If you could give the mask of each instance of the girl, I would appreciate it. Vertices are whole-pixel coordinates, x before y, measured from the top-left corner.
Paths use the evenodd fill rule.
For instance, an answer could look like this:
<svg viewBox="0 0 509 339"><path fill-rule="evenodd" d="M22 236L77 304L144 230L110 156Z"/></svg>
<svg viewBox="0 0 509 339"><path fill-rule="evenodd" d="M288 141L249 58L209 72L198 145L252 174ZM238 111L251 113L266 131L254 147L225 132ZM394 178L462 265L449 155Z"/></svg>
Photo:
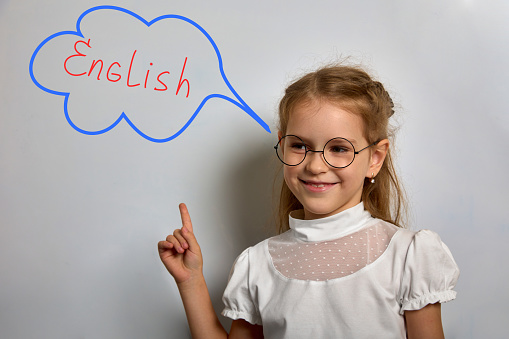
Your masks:
<svg viewBox="0 0 509 339"><path fill-rule="evenodd" d="M279 210L280 234L245 250L235 261L223 298L225 305L222 314L234 320L229 334L222 328L213 309L202 272L202 257L186 206L179 205L183 226L158 244L161 260L177 283L184 305L193 338L443 338L440 303L455 299L453 288L460 273L448 249L436 234L426 230L414 232L400 227L404 201L391 158L388 121L393 112L393 102L383 86L359 68L333 65L306 75L289 86L279 105L279 128L276 152L284 167Z"/></svg>

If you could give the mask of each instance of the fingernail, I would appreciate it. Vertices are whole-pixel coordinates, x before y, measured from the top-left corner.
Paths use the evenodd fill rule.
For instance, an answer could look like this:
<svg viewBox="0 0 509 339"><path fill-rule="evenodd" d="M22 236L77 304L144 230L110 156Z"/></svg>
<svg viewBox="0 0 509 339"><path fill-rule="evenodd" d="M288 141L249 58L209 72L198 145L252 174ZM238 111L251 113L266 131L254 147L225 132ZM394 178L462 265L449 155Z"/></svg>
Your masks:
<svg viewBox="0 0 509 339"><path fill-rule="evenodd" d="M186 234L187 232L188 234L188 229L184 226L182 228L182 233Z"/></svg>

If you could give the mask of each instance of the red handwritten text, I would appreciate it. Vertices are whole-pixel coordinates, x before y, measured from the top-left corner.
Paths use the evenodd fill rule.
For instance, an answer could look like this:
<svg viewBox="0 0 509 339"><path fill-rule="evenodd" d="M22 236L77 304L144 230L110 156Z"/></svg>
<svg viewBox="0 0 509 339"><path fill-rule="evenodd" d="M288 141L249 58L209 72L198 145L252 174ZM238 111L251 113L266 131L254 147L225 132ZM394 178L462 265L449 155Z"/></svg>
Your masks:
<svg viewBox="0 0 509 339"><path fill-rule="evenodd" d="M103 71L105 65L102 59L93 60L90 64L90 68L86 69L81 68L80 72L74 73L69 70L68 63L74 58L86 58L87 55L77 50L79 45L84 45L91 49L90 38L88 41L82 40L76 41L74 48L75 53L66 58L63 65L66 72L72 76L86 76L90 77L94 72L97 72L97 80L101 80L101 76L104 76ZM131 79L131 72L134 66L137 50L134 50L132 54L126 78L125 73L121 75L121 64L115 61L109 65L105 73L106 80L112 82L119 82L124 76L127 87L136 87L141 86L141 82ZM164 91L168 90L167 82L170 72L168 71L163 71L156 76L157 85L152 89L158 91ZM189 96L190 88L190 84L188 79L184 78L184 73L188 59L186 56L183 64L175 95L178 95L183 85L186 85L187 89L186 98ZM143 85L143 88L147 88L150 76L150 69L147 69ZM152 61L149 66L153 66Z"/></svg>

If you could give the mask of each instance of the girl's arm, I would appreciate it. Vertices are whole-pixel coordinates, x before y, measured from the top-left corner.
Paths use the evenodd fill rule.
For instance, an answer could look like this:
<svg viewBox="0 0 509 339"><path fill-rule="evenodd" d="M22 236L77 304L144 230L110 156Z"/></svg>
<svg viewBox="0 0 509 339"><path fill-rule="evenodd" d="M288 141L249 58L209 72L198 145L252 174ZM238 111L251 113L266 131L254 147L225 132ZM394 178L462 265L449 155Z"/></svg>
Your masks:
<svg viewBox="0 0 509 339"><path fill-rule="evenodd" d="M179 207L183 226L167 237L165 241L159 241L158 246L159 254L163 263L175 280L177 284L184 306L191 333L193 339L208 338L250 338L254 339L263 338L262 327L257 325L253 325L243 320L234 320L229 336L222 326L214 310L203 274L203 260L200 247L194 235L191 221L186 205L181 203Z"/></svg>
<svg viewBox="0 0 509 339"><path fill-rule="evenodd" d="M193 280L178 284L179 291L182 299L188 322L192 337L193 339L208 338L218 338L225 339L229 336L222 326L213 308L212 304L206 284L202 275Z"/></svg>
<svg viewBox="0 0 509 339"><path fill-rule="evenodd" d="M263 339L263 327L258 325L253 325L242 319L234 320L229 335L226 332L220 323L213 308L203 275L201 280L196 282L195 287L191 284L179 285L179 289L183 302L192 336L192 338L219 338L242 339Z"/></svg>
<svg viewBox="0 0 509 339"><path fill-rule="evenodd" d="M245 339L243 338L252 339L264 339L263 332L263 327L259 325L254 325L242 319L233 320L229 336L229 338L238 339Z"/></svg>
<svg viewBox="0 0 509 339"><path fill-rule="evenodd" d="M405 317L408 339L444 339L441 317L441 303L436 303L434 304L430 304L419 310L413 311L405 311Z"/></svg>

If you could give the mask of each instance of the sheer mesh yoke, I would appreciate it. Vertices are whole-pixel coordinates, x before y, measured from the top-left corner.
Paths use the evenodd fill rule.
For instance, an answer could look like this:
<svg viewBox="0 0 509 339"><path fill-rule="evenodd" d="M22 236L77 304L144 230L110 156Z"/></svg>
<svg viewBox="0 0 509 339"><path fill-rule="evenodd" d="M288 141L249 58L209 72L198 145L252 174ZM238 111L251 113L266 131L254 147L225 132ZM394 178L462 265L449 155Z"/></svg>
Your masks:
<svg viewBox="0 0 509 339"><path fill-rule="evenodd" d="M269 240L268 244L269 250L275 269L284 276L290 279L324 281L344 277L354 273L378 259L385 251L397 230L398 229L381 221L356 232L334 240L315 242L304 242L295 238L291 230Z"/></svg>

